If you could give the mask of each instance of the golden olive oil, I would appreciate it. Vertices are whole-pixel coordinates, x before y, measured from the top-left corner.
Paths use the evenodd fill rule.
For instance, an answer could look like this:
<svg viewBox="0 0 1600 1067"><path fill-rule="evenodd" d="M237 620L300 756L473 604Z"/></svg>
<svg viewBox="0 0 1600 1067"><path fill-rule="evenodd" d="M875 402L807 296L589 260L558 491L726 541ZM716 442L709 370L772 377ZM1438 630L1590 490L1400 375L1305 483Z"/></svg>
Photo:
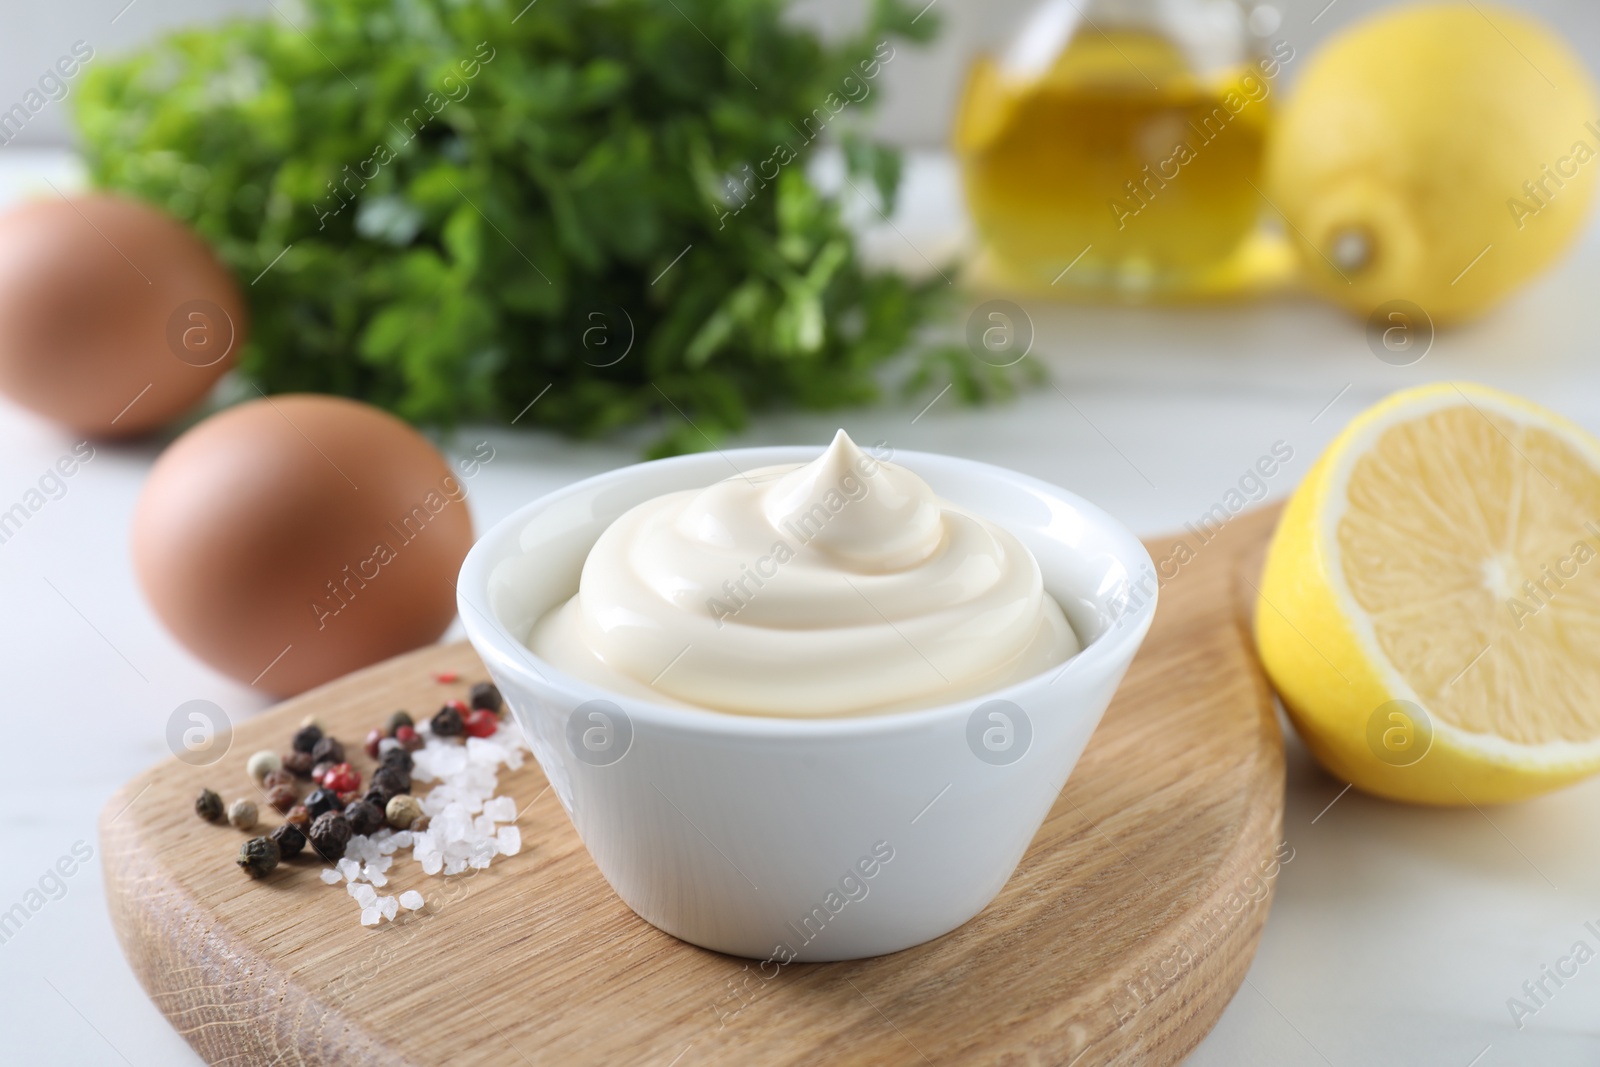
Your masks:
<svg viewBox="0 0 1600 1067"><path fill-rule="evenodd" d="M1273 259L1252 245L1263 208L1259 177L1272 103L1267 63L1249 62L1219 76L1202 78L1194 72L1178 47L1154 31L1111 29L1104 33L1086 27L1065 46L1046 72L1027 82L1017 81L985 56L970 71L954 133L969 207L994 269L1002 278L1028 286L1050 286L1056 291L1107 291L1138 297L1215 291L1251 272L1241 259Z"/></svg>

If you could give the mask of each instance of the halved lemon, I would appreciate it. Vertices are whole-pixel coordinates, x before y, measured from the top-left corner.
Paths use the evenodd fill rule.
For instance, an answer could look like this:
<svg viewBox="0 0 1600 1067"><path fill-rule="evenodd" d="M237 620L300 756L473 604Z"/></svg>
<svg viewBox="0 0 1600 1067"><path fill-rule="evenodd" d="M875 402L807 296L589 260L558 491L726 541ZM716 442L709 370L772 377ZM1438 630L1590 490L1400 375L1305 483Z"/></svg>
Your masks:
<svg viewBox="0 0 1600 1067"><path fill-rule="evenodd" d="M1268 553L1257 605L1257 641L1262 660L1306 745L1330 772L1373 794L1440 805L1512 801L1543 793L1600 771L1600 441L1570 422L1523 399L1475 384L1440 383L1398 393L1358 416L1323 454L1286 506Z"/></svg>

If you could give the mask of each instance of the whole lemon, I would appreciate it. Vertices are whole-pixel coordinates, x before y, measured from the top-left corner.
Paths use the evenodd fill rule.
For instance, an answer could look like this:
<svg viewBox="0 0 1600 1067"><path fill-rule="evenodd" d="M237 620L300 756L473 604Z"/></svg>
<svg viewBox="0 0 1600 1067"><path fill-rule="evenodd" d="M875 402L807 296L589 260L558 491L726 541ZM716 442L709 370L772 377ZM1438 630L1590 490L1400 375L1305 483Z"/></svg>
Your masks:
<svg viewBox="0 0 1600 1067"><path fill-rule="evenodd" d="M1291 226L1313 288L1364 316L1389 300L1411 300L1439 323L1482 313L1549 264L1572 242L1586 216L1600 172L1600 104L1593 79L1578 58L1549 29L1527 15L1488 3L1433 3L1408 6L1364 21L1329 41L1309 65L1284 109L1267 158L1271 198Z"/></svg>

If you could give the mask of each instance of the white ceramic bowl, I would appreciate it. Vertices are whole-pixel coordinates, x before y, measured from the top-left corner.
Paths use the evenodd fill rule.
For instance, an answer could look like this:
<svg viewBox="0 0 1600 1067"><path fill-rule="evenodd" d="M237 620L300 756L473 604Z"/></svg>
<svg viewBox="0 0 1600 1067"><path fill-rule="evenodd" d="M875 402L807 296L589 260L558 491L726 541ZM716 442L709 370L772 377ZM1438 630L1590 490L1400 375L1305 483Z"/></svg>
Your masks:
<svg viewBox="0 0 1600 1067"><path fill-rule="evenodd" d="M536 619L575 593L585 555L606 527L632 506L669 491L702 487L740 470L813 460L821 449L785 446L693 455L632 466L578 482L524 506L481 537L463 564L457 595L465 629L527 736L536 757L603 876L637 915L672 935L710 949L781 964L868 957L906 948L950 932L978 913L1003 887L1053 804L1148 630L1155 608L1154 568L1141 542L1106 513L1056 486L994 466L927 453L897 453L892 460L917 473L939 494L1007 528L1027 546L1086 648L1065 666L975 701L878 716L813 720L750 717L658 705L612 694L560 672L524 644Z"/></svg>

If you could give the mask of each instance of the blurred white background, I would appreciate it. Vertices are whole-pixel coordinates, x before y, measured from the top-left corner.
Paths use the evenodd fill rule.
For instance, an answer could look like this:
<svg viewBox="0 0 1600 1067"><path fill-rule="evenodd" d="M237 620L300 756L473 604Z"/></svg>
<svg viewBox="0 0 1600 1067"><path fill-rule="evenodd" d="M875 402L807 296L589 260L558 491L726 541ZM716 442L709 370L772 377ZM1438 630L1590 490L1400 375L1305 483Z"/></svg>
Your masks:
<svg viewBox="0 0 1600 1067"><path fill-rule="evenodd" d="M239 13L277 13L278 17L293 17L300 9L296 0L83 0L56 0L50 3L9 3L0 37L0 111L19 99L49 65L80 39L100 53L122 52L173 27L220 20ZM874 122L886 138L907 146L942 146L970 58L976 51L997 49L1038 0L934 0L931 12L943 19L943 33L933 46L917 51L907 50L886 70L882 83L884 97ZM1393 0L1286 0L1276 3L1284 18L1281 34L1298 49L1307 48L1368 13L1392 5ZM1541 16L1559 29L1594 69L1600 69L1600 3L1595 0L1514 0L1513 6ZM15 142L19 146L65 145L71 141L69 108L65 102L46 107ZM862 17L868 0L796 0L795 16L826 27L843 27ZM1300 67L1289 69L1291 82Z"/></svg>

